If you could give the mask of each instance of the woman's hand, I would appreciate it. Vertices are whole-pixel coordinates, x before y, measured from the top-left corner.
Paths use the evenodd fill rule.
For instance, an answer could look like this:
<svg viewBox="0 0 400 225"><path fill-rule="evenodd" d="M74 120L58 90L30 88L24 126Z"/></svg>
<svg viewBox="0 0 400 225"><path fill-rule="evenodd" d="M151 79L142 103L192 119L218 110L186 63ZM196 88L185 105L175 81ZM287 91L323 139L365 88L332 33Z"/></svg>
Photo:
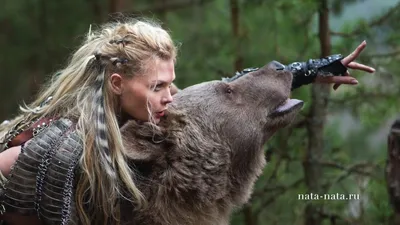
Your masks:
<svg viewBox="0 0 400 225"><path fill-rule="evenodd" d="M355 62L353 62L360 54L362 51L366 46L366 41L363 41L353 52L346 57L341 60L342 64L347 67L353 69L360 70L371 73L375 72L375 69L369 66ZM335 90L342 84L347 84L354 85L358 84L358 82L356 78L352 77L348 71L342 76L317 76L315 80L316 83L323 83L334 84L333 89Z"/></svg>

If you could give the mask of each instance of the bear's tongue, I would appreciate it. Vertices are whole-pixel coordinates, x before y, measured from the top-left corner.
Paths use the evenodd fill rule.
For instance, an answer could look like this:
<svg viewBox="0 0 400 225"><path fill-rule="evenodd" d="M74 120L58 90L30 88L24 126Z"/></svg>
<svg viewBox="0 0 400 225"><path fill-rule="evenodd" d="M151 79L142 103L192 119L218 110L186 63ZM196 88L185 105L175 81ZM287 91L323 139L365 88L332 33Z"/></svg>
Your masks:
<svg viewBox="0 0 400 225"><path fill-rule="evenodd" d="M275 112L285 112L289 110L295 106L301 103L302 103L302 101L297 99L290 99L286 100L284 104L280 105L279 107L275 109Z"/></svg>

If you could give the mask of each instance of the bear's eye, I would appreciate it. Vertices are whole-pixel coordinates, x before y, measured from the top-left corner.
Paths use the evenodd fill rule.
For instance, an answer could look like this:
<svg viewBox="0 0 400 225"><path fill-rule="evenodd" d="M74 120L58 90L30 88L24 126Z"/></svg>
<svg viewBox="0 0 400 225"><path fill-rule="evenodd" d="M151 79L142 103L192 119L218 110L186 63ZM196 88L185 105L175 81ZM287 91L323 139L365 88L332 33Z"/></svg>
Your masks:
<svg viewBox="0 0 400 225"><path fill-rule="evenodd" d="M226 88L226 93L229 94L233 93L232 89L229 87Z"/></svg>

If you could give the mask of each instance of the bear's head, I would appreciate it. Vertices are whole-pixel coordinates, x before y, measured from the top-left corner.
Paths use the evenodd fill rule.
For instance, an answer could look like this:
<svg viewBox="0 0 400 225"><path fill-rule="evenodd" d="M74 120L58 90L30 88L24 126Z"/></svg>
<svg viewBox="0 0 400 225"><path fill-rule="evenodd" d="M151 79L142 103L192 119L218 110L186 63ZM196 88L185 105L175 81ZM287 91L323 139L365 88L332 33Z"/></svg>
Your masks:
<svg viewBox="0 0 400 225"><path fill-rule="evenodd" d="M140 189L149 202L149 207L135 214L136 223L157 224L227 224L231 210L235 207L239 207L249 199L254 183L265 165L265 158L263 154L263 146L277 130L289 124L295 117L303 105L302 101L289 98L291 89L292 75L289 71L283 70L277 62L272 62L257 70L248 73L236 79L225 81L211 81L191 86L177 93L165 116L157 126L146 123L129 122L122 127L124 143Z"/></svg>

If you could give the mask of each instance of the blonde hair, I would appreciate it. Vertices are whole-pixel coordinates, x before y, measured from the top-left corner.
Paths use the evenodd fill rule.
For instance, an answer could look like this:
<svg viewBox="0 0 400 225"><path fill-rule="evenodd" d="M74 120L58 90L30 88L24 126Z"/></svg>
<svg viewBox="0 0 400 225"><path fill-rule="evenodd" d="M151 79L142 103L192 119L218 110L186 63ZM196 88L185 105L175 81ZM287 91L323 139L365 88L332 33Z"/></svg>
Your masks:
<svg viewBox="0 0 400 225"><path fill-rule="evenodd" d="M130 20L113 22L105 25L95 32L89 31L86 39L82 46L73 54L67 66L56 73L51 81L44 87L35 101L28 106L21 107L22 113L9 123L0 127L0 133L16 125L20 127L29 125L27 121L33 121L39 118L57 116L65 117L75 120L84 145L84 150L80 160L80 165L82 172L78 182L75 199L78 215L83 224L105 224L113 220L119 225L119 198L127 192L131 195L130 200L138 207L142 207L145 202L144 198L135 185L134 173L126 162L126 152L123 145L117 116L119 108L117 96L110 90L108 78L113 72L129 77L145 73L156 59L167 60L176 60L176 48L169 34L157 23L147 20L130 19ZM52 95L52 100L44 107L36 108L43 102Z"/></svg>

